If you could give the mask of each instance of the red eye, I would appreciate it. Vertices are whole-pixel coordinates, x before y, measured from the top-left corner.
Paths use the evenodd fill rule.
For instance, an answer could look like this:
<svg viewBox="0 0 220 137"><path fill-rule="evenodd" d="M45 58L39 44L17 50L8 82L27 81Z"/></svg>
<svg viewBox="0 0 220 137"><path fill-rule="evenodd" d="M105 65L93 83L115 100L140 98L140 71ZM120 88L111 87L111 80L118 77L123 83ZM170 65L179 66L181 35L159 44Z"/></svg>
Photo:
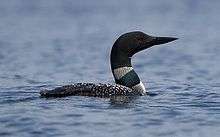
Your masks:
<svg viewBox="0 0 220 137"><path fill-rule="evenodd" d="M145 37L139 36L136 38L137 40L138 45L142 45L143 44L145 39L143 38Z"/></svg>

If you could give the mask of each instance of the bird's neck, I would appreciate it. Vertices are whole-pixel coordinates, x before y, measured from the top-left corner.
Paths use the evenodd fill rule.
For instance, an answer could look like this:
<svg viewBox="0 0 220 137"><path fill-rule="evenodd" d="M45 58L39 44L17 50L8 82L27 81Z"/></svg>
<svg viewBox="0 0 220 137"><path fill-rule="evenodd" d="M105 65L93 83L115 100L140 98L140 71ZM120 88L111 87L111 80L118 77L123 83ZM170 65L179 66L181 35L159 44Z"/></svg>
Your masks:
<svg viewBox="0 0 220 137"><path fill-rule="evenodd" d="M140 92L140 94L145 94L146 92L146 90L143 84L140 80L139 76L137 74L134 70L131 64L131 59L130 57L122 56L111 56L111 67L113 75L115 79L116 84L119 84L130 88L138 92Z"/></svg>

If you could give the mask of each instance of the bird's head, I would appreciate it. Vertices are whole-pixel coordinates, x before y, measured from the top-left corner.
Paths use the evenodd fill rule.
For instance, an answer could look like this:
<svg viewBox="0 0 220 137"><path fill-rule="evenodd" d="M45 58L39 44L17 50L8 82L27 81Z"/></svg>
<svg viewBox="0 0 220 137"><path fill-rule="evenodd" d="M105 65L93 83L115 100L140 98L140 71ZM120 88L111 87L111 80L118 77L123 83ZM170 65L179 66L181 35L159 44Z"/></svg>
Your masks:
<svg viewBox="0 0 220 137"><path fill-rule="evenodd" d="M123 54L121 55L126 55L129 57L131 57L136 53L143 50L151 47L155 45L158 45L167 43L175 40L179 38L169 37L159 37L151 36L139 31L135 31L133 32L126 33L120 36L116 41L113 46L113 50L114 50L117 52Z"/></svg>

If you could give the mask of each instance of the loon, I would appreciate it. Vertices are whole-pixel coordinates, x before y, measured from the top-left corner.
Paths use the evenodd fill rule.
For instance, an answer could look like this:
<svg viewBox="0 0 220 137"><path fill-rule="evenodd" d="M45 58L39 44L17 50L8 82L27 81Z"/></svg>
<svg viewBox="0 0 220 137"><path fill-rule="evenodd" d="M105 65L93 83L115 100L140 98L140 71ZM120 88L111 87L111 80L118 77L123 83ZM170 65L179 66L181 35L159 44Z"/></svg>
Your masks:
<svg viewBox="0 0 220 137"><path fill-rule="evenodd" d="M116 40L112 47L110 56L111 68L116 84L104 84L98 83L100 84L90 83L77 83L60 87L50 90L43 90L39 93L41 97L61 97L73 95L74 96L89 96L106 98L114 96L132 96L143 95L147 94L144 84L140 80L137 74L134 70L131 64L131 59L134 54L138 52L156 45L167 43L179 39L174 37L157 37L148 35L140 31L132 31L134 32L129 32L122 35Z"/></svg>

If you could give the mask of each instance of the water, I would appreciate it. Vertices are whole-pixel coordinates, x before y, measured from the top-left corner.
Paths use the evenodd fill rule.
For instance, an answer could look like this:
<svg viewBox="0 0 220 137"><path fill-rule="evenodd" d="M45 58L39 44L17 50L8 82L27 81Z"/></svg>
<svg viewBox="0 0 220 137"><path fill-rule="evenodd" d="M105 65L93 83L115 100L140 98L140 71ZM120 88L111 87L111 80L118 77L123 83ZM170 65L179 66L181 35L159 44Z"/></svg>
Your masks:
<svg viewBox="0 0 220 137"><path fill-rule="evenodd" d="M220 2L216 0L211 1L187 0L183 1L169 0L160 0L120 1L116 0L106 1L93 0L79 1L65 0L61 1L51 0L46 1L42 0L35 1L27 0L20 0L14 1L0 0L0 7L0 125L0 136L21 136L25 137L40 136L88 136L101 137L114 136L129 137L136 136L143 137L147 136L151 137L183 137L187 136L200 137L205 137L209 136L216 137L220 136L220 72L219 57L220 11ZM168 44L157 46L136 55L133 59L133 65L149 92L157 94L154 96L143 96L123 102L117 102L112 100L89 97L70 97L50 99L39 98L39 91L46 88L52 88L63 85L77 82L114 83L109 65L109 53L114 40L123 33L135 30L140 30L152 35L161 36L170 36L179 37L179 40Z"/></svg>

